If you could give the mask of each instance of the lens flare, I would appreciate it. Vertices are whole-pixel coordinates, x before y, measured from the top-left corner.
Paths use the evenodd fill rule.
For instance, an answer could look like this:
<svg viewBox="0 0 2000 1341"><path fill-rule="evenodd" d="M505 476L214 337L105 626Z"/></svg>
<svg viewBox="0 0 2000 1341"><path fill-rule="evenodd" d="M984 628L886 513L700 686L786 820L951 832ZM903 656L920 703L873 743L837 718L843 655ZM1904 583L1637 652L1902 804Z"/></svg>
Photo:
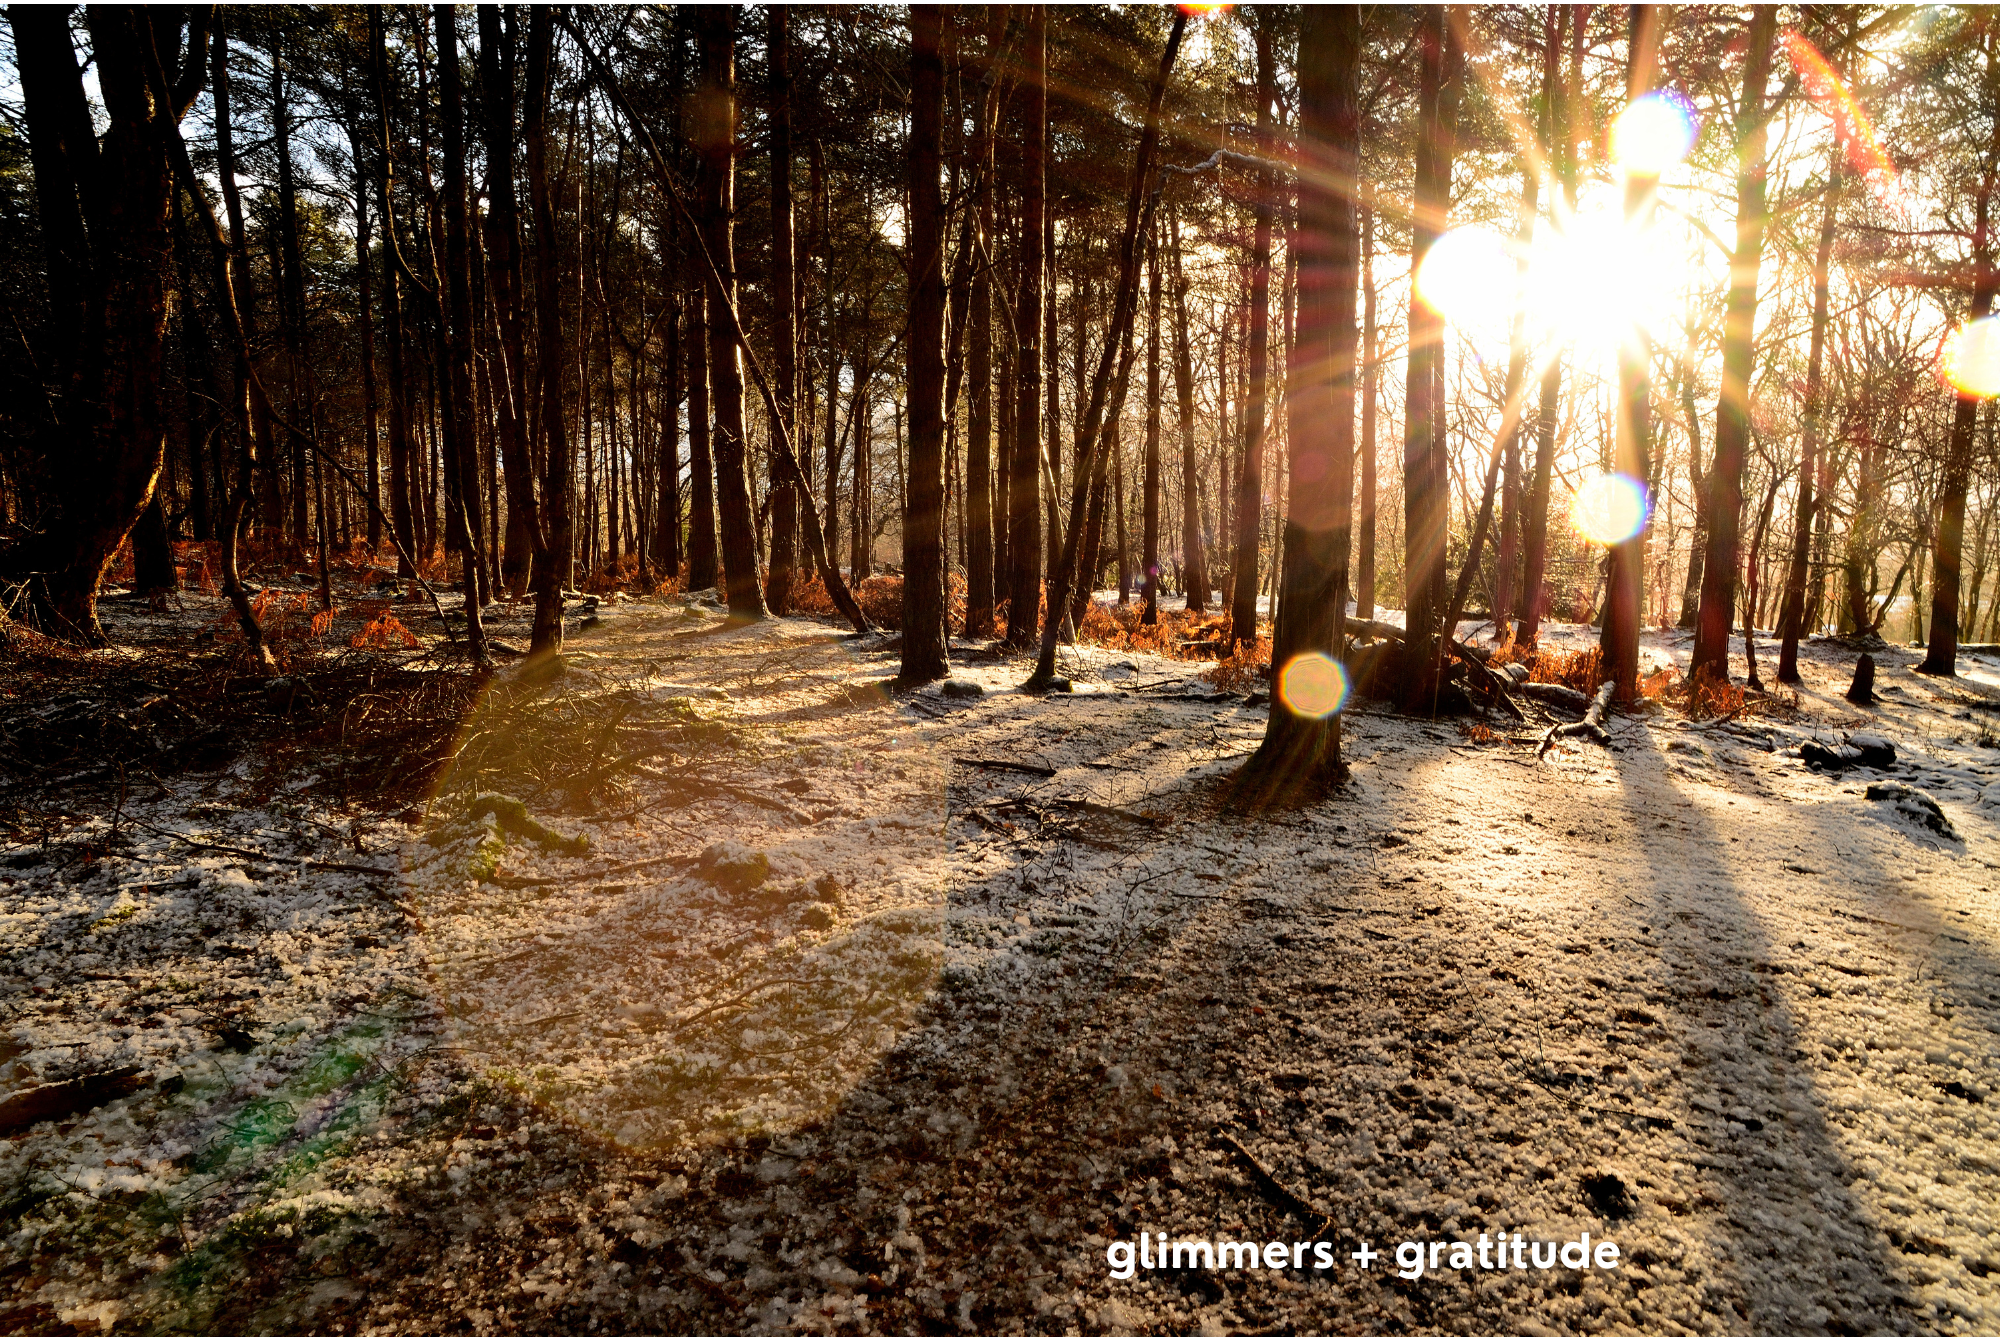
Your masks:
<svg viewBox="0 0 2000 1341"><path fill-rule="evenodd" d="M1516 267L1507 242L1496 233L1476 226L1449 230L1432 244L1419 267L1415 286L1422 301L1445 320L1460 327L1502 322L1503 328L1516 296Z"/></svg>
<svg viewBox="0 0 2000 1341"><path fill-rule="evenodd" d="M1870 118L1838 72L1809 40L1789 29L1781 35L1781 42L1813 105L1833 122L1834 132L1852 172L1867 184L1881 203L1899 212L1903 206L1900 177Z"/></svg>
<svg viewBox="0 0 2000 1341"><path fill-rule="evenodd" d="M1181 13L1191 18L1203 18L1212 16L1230 8L1229 4L1211 4L1183 3L1178 6Z"/></svg>
<svg viewBox="0 0 2000 1341"><path fill-rule="evenodd" d="M1989 398L2000 394L2000 317L1985 317L1968 323L1948 338L1943 353L1942 372L1947 382L1964 394L1980 398Z"/></svg>
<svg viewBox="0 0 2000 1341"><path fill-rule="evenodd" d="M1634 176L1658 177L1683 160L1694 145L1697 129L1692 107L1686 98L1674 91L1660 91L1641 96L1629 103L1614 121L1610 133L1611 157L1626 174Z"/></svg>
<svg viewBox="0 0 2000 1341"><path fill-rule="evenodd" d="M1617 544L1637 535L1647 522L1649 502L1643 482L1621 474L1604 474L1590 480L1576 491L1572 504L1572 522L1578 532L1590 540L1607 546Z"/></svg>
<svg viewBox="0 0 2000 1341"><path fill-rule="evenodd" d="M1309 652L1293 658L1282 669L1278 678L1278 697L1294 714L1314 718L1323 718L1339 711L1348 693L1348 683L1345 671L1338 661L1323 653Z"/></svg>

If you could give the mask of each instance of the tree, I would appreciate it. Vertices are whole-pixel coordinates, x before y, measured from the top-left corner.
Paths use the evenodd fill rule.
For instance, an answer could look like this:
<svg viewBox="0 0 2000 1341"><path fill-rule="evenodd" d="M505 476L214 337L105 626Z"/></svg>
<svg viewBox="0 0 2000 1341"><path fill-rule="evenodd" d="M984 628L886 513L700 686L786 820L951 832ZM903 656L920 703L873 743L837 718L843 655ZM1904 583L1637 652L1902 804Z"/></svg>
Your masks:
<svg viewBox="0 0 2000 1341"><path fill-rule="evenodd" d="M1174 302L1174 366L1181 451L1181 478L1183 583L1188 614L1204 613L1211 592L1200 511L1199 462L1196 441L1195 388L1189 332L1188 294L1189 284L1184 268L1179 213L1170 206L1168 228L1173 274Z"/></svg>
<svg viewBox="0 0 2000 1341"><path fill-rule="evenodd" d="M1245 404L1246 425L1242 463L1236 481L1236 551L1232 566L1231 645L1255 643L1259 548L1262 536L1263 458L1267 407L1272 229L1277 180L1271 169L1261 167L1254 175L1254 219L1250 266L1249 344L1247 354L1248 395ZM1258 154L1266 160L1271 155L1274 124L1271 108L1276 95L1276 68L1271 11L1260 6L1252 11L1256 54L1255 112Z"/></svg>
<svg viewBox="0 0 2000 1341"><path fill-rule="evenodd" d="M1161 278L1159 260L1159 228L1149 227L1146 242L1148 316L1147 320L1146 417L1143 468L1142 534L1141 561L1144 603L1140 622L1145 625L1156 625L1160 566L1159 541L1161 477L1160 455L1162 378L1161 359Z"/></svg>
<svg viewBox="0 0 2000 1341"><path fill-rule="evenodd" d="M1437 639L1454 631L1437 627L1445 613L1446 547L1448 524L1448 468L1443 449L1443 425L1437 412L1443 381L1443 322L1412 289L1409 311L1404 433L1406 636L1404 642L1405 703L1414 708L1430 704L1439 673ZM1414 274L1443 230L1449 213L1458 92L1464 60L1459 41L1463 20L1462 7L1426 9L1419 22L1419 99L1411 267Z"/></svg>
<svg viewBox="0 0 2000 1341"><path fill-rule="evenodd" d="M1561 357L1552 354L1543 370L1535 419L1535 452L1522 521L1522 576L1519 599L1521 616L1516 636L1520 643L1535 644L1546 605L1545 584L1549 514L1554 470L1561 375ZM1544 150L1561 185L1563 203L1573 217L1577 201L1578 167L1572 110L1581 93L1581 61L1585 46L1584 11L1571 6L1551 5L1545 8L1543 67L1545 95L1541 124ZM1568 77L1559 76L1561 47L1567 19L1573 16ZM1556 215L1557 193L1551 182L1549 211Z"/></svg>
<svg viewBox="0 0 2000 1341"><path fill-rule="evenodd" d="M26 577L45 632L62 639L102 644L96 597L102 576L149 503L164 460L162 357L166 329L173 187L168 141L204 83L207 10L196 9L184 35L180 9L98 5L87 12L97 87L107 124L101 138L96 134L69 31L68 6L9 6L21 79L47 279L46 412L37 425L41 514L32 532L0 553L0 570ZM154 61L164 73L157 93L148 73Z"/></svg>
<svg viewBox="0 0 2000 1341"><path fill-rule="evenodd" d="M1955 399L1934 535L1931 628L1925 658L1917 670L1928 675L1956 676L1956 669L1964 523L1980 397L1975 388L1961 387ZM1991 143L1982 161L1975 195L1972 246L1973 283L1967 322L1980 320L1990 313L2000 277L1992 259L1992 200L1996 178L2000 176L2000 37L1983 18L1978 27L1984 58L1983 102L1992 118Z"/></svg>
<svg viewBox="0 0 2000 1341"><path fill-rule="evenodd" d="M1637 694L1637 662L1646 531L1643 525L1635 535L1609 547L1606 603L1599 636L1605 676L1616 682L1621 700ZM1633 488L1642 488L1651 480L1650 348L1646 332L1634 327L1619 344L1613 468ZM1627 100L1639 98L1651 90L1657 70L1658 8L1637 4L1631 9ZM1641 228L1654 212L1657 180L1638 171L1628 171L1625 183L1625 214L1628 228ZM1726 570L1725 580L1733 580L1733 566Z"/></svg>
<svg viewBox="0 0 2000 1341"><path fill-rule="evenodd" d="M446 494L452 508L449 522L461 554L464 607L469 652L476 661L487 657L480 610L482 573L472 383L473 320L470 282L470 231L461 67L457 47L455 6L440 5L433 8L437 36L445 166L445 289L440 296L448 302L440 327L446 332L442 350L448 367L448 395L443 416L446 461L458 480L458 488Z"/></svg>
<svg viewBox="0 0 2000 1341"><path fill-rule="evenodd" d="M1273 643L1274 689L1265 737L1238 782L1262 797L1321 791L1342 777L1340 714L1346 679L1337 666L1345 645L1355 448L1357 227L1355 189L1360 159L1359 57L1361 46L1360 13L1353 7L1307 7L1300 34L1299 75L1300 135L1297 326L1288 364L1289 487L1280 596Z"/></svg>
<svg viewBox="0 0 2000 1341"><path fill-rule="evenodd" d="M1139 281L1140 244L1158 190L1149 190L1159 138L1160 106L1185 32L1187 13L1180 9L1174 16L1158 68L1149 85L1147 109L1132 170L1118 254L1118 271L1111 320L1090 389L1089 401L1078 419L1076 472L1059 561L1050 577L1047 618L1042 631L1036 666L1027 684L1044 687L1055 682L1055 646L1074 585L1077 581L1090 492L1097 487L1104 468L1100 453L1108 412L1113 420L1123 399L1133 357L1132 334L1135 320ZM1116 397L1112 394L1115 367Z"/></svg>
<svg viewBox="0 0 2000 1341"><path fill-rule="evenodd" d="M514 25L511 15L504 21L499 7L482 5L477 8L480 36L479 62L489 209L483 215L487 273L497 317L499 370L492 391L499 441L508 517L502 573L515 599L526 591L532 563L545 546L537 516L528 422L527 347L520 240L519 206L515 181L516 134Z"/></svg>
<svg viewBox="0 0 2000 1341"><path fill-rule="evenodd" d="M915 5L911 11L911 126L908 150L909 267L907 359L909 434L907 498L904 515L903 649L900 682L914 686L949 674L946 643L944 517L944 208L939 190L945 77L941 49L945 9L936 5Z"/></svg>
<svg viewBox="0 0 2000 1341"><path fill-rule="evenodd" d="M968 637L986 637L992 633L996 586L995 537L996 493L1001 503L998 512L1005 523L1005 443L995 465L994 432L992 249L996 246L994 197L995 145L999 87L997 58L1005 27L1005 12L995 6L990 20L981 83L981 97L973 150L973 268L969 298L969 366L965 482L967 541L967 610L965 632Z"/></svg>
<svg viewBox="0 0 2000 1341"><path fill-rule="evenodd" d="M1728 650L1739 570L1743 472L1750 431L1750 394L1758 284L1768 221L1766 198L1766 94L1776 34L1776 8L1762 5L1751 10L1744 63L1744 84L1735 125L1739 159L1736 241L1731 258L1729 296L1724 320L1721 394L1717 410L1714 458L1705 474L1708 491L1708 531L1696 638L1689 666L1690 679L1709 674L1719 681L1728 680ZM1621 661L1613 669L1627 695L1636 689L1636 622L1633 628L1633 679L1624 680Z"/></svg>
<svg viewBox="0 0 2000 1341"><path fill-rule="evenodd" d="M561 262L549 160L555 9L549 5L530 8L523 133L535 245L534 259L539 383L537 400L540 410L544 462L540 517L543 541L531 579L536 598L530 660L552 657L562 651L562 613L564 586L572 543L569 492L570 453L565 405L565 383L570 362L565 346L560 281Z"/></svg>
<svg viewBox="0 0 2000 1341"><path fill-rule="evenodd" d="M792 127L789 6L767 6L767 59L770 110L769 145L771 229L771 302L773 375L782 415L795 436L799 425L796 413L798 389L798 310L792 194ZM792 482L774 478L771 498L771 555L765 597L772 614L789 614L797 554L801 497Z"/></svg>
<svg viewBox="0 0 2000 1341"><path fill-rule="evenodd" d="M1830 264L1844 182L1847 130L1843 120L1837 119L1812 273L1813 293L1809 358L1801 420L1801 440L1793 534L1780 621L1781 650L1777 678L1780 683L1800 683L1797 659L1799 642L1804 633L1811 544L1816 513L1821 505L1815 495L1825 397L1824 376L1825 352L1830 300Z"/></svg>
<svg viewBox="0 0 2000 1341"><path fill-rule="evenodd" d="M712 309L707 326L708 377L718 520L727 603L732 618L750 620L766 618L758 561L756 528L749 493L742 371L731 323L717 320ZM693 19L701 53L701 79L692 131L700 162L699 219L702 244L720 279L712 300L733 306L736 295L733 231L735 156L735 17L732 8L717 6L696 9Z"/></svg>
<svg viewBox="0 0 2000 1341"><path fill-rule="evenodd" d="M1046 9L1030 6L1023 15L1023 33L1016 76L1016 119L1019 138L1019 276L1015 314L1015 375L1014 438L1008 451L1007 486L1009 601L1006 637L1009 645L1021 649L1034 643L1042 600L1040 486L1043 380L1042 342L1046 191L1045 168L1048 141ZM1060 615L1052 603L1049 618L1059 621Z"/></svg>

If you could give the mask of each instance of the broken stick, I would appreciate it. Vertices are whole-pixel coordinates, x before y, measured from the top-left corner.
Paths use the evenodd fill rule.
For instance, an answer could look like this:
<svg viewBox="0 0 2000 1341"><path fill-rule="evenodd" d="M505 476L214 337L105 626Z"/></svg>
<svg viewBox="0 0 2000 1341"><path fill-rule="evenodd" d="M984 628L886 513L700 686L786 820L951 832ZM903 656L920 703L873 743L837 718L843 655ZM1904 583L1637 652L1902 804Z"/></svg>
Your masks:
<svg viewBox="0 0 2000 1341"><path fill-rule="evenodd" d="M1543 737L1537 752L1538 760L1552 747L1557 738L1577 736L1590 739L1607 749L1611 748L1611 740L1603 725L1604 717L1608 713L1612 696L1616 689L1616 681L1606 681L1600 687L1580 722L1551 727Z"/></svg>
<svg viewBox="0 0 2000 1341"><path fill-rule="evenodd" d="M1287 1187L1278 1179L1239 1141L1229 1133L1218 1129L1217 1136L1247 1164L1259 1188L1275 1205L1314 1226L1313 1235L1315 1239L1322 1237L1332 1225L1333 1219Z"/></svg>
<svg viewBox="0 0 2000 1341"><path fill-rule="evenodd" d="M1018 772L1050 779L1056 775L1057 769L999 759L954 757L952 763L966 767Z"/></svg>

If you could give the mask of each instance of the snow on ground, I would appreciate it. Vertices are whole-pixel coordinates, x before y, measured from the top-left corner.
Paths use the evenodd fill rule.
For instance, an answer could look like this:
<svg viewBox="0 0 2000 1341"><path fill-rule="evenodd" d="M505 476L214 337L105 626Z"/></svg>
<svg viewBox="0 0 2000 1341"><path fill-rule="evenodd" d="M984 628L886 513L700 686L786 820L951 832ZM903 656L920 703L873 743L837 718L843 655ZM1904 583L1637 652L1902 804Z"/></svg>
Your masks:
<svg viewBox="0 0 2000 1341"><path fill-rule="evenodd" d="M1497 723L1492 743L1365 703L1346 716L1350 788L1323 804L1254 818L1220 809L1220 784L1259 740L1266 710L1193 679L1201 665L1095 648L1063 649L1076 694L1021 695L1026 662L955 646L959 691L893 692L894 637L850 638L811 620L726 628L710 604L682 599L606 603L554 689L506 678L464 725L462 765L422 816L360 815L305 779L249 804L248 767L179 776L0 856L0 1052L16 1086L139 1066L138 1092L0 1145L0 1319L13 1328L353 1331L1966 1331L2000 1328L1996 1047L1996 664L1967 657L1957 682L1914 676L1915 652L1883 650L1876 710L1842 700L1853 652L1809 647L1797 710L1697 725L1666 711L1614 719L1615 752L1575 743L1535 759L1540 732ZM1335 1270L1172 1269L1112 1280L1105 1247L1146 1233L1261 1241L1311 1238L1218 1132L1329 1218ZM1619 1242L1618 1271L1430 1272L1412 1281L1349 1250L1501 1233ZM1895 764L1817 772L1803 755L1857 732L1891 740ZM546 755L621 763L616 785L575 796L549 781ZM520 798L546 843L465 812L475 794ZM1867 797L1871 783L1934 797L1948 833L1915 802ZM245 852L394 871L380 876L242 857ZM1684 641L1650 634L1646 656L1686 665Z"/></svg>

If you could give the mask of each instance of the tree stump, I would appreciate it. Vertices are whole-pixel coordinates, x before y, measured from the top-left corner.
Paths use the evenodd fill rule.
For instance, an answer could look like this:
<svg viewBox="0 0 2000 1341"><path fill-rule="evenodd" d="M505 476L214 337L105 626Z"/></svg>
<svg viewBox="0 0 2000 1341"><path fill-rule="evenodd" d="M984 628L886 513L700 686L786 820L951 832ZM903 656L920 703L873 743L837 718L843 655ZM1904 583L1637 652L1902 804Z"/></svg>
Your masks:
<svg viewBox="0 0 2000 1341"><path fill-rule="evenodd" d="M1860 706L1871 706L1875 700L1874 689L1875 663L1871 654L1864 653L1858 659L1852 681L1845 695L1847 700Z"/></svg>

